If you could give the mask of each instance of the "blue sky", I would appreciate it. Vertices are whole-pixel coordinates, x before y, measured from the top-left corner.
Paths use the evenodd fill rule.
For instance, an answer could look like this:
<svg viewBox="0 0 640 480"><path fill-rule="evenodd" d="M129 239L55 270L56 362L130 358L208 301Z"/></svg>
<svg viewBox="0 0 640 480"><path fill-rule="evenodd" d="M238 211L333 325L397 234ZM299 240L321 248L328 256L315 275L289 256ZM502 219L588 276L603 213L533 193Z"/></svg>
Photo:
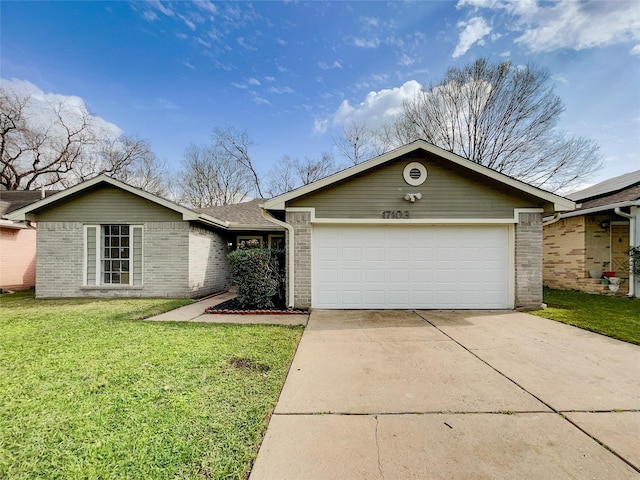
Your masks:
<svg viewBox="0 0 640 480"><path fill-rule="evenodd" d="M283 156L319 158L323 151L334 151L333 140L351 119L381 121L394 113L411 92L441 78L448 67L465 65L480 57L522 64L531 61L550 70L558 94L566 105L560 128L599 141L605 166L592 183L640 168L640 1L556 2L481 0L410 2L161 2L156 0L144 2L1 2L1 70L2 84L81 99L94 115L149 140L155 153L177 169L187 145L208 143L212 128L227 125L246 129L256 143L250 152L259 170L264 173Z"/></svg>

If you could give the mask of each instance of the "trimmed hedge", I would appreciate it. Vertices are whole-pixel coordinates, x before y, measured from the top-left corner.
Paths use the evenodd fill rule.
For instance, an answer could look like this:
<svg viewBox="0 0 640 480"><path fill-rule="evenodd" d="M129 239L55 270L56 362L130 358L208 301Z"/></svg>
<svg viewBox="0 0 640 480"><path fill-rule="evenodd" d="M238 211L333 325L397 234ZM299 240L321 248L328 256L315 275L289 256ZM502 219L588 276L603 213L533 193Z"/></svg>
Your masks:
<svg viewBox="0 0 640 480"><path fill-rule="evenodd" d="M254 249L239 249L229 253L230 269L232 281L237 285L237 299L243 308L254 309L271 309L282 306L283 300L281 261L284 252L277 250L253 248Z"/></svg>

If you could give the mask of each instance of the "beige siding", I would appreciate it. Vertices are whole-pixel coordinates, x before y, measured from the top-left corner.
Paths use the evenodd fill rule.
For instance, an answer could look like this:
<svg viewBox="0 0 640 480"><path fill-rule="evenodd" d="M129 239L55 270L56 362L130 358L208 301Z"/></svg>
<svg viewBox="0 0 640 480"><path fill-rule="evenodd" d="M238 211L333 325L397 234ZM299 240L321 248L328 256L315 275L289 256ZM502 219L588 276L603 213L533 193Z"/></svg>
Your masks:
<svg viewBox="0 0 640 480"><path fill-rule="evenodd" d="M97 189L78 197L72 198L60 205L53 207L38 214L38 221L45 221L49 222L62 221L66 222L70 221L100 223L110 223L180 221L183 217L178 213L120 189L108 186Z"/></svg>
<svg viewBox="0 0 640 480"><path fill-rule="evenodd" d="M287 207L315 207L316 218L381 218L383 211L407 211L410 218L513 218L513 208L544 207L543 202L539 200L457 166L441 160L431 154L426 154L418 159L414 156L399 159L338 184L332 188L316 192L290 202ZM427 169L428 174L426 182L419 186L410 186L403 180L403 168L412 161L420 161ZM422 193L422 199L412 203L404 200L405 193Z"/></svg>

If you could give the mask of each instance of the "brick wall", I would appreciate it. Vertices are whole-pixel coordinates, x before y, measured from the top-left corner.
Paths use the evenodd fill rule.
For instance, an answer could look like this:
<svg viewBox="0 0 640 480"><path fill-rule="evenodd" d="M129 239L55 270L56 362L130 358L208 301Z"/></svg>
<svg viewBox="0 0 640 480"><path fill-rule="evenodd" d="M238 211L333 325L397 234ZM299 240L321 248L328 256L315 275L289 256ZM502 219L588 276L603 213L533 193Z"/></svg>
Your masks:
<svg viewBox="0 0 640 480"><path fill-rule="evenodd" d="M229 265L227 257L228 251L227 244L222 236L210 230L191 225L189 235L189 285L190 295L195 297L204 296L225 289L229 284Z"/></svg>
<svg viewBox="0 0 640 480"><path fill-rule="evenodd" d="M14 229L0 228L0 288L7 289L28 289L35 286L35 262L36 240L36 231L32 229Z"/></svg>
<svg viewBox="0 0 640 480"><path fill-rule="evenodd" d="M542 214L536 213L519 213L519 221L515 226L515 308L539 308L542 302L542 283L543 277L542 273L543 253L542 239L543 235L542 228Z"/></svg>
<svg viewBox="0 0 640 480"><path fill-rule="evenodd" d="M38 222L36 265L36 294L38 298L56 297L186 297L190 295L188 277L189 225L185 222L149 222L144 224L143 241L143 287L112 286L84 287L84 233L83 224L79 222Z"/></svg>
<svg viewBox="0 0 640 480"><path fill-rule="evenodd" d="M296 308L311 308L311 261L312 257L311 244L311 233L310 212L286 212L286 222L292 226L294 230L294 275L295 295L294 300ZM291 242L287 239L286 245L287 251L287 263L290 253L290 248ZM289 277L287 281L292 281Z"/></svg>
<svg viewBox="0 0 640 480"><path fill-rule="evenodd" d="M588 268L596 268L592 266L587 267L585 263L586 248L585 243L585 232L586 226L583 216L562 219L552 224L545 226L543 232L543 250L544 258L543 281L544 285L558 289L578 289L578 279L585 278L585 273Z"/></svg>

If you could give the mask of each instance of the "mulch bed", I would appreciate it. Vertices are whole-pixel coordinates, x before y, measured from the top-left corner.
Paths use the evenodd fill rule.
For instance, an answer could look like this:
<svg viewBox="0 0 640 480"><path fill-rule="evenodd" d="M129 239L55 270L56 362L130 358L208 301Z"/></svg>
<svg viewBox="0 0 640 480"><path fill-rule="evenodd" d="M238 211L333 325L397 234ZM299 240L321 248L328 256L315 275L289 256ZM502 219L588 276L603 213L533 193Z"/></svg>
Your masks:
<svg viewBox="0 0 640 480"><path fill-rule="evenodd" d="M225 314L248 315L276 314L280 315L295 314L308 314L308 310L279 308L256 310L258 309L245 309L236 298L232 299L206 309L204 313L215 314Z"/></svg>

